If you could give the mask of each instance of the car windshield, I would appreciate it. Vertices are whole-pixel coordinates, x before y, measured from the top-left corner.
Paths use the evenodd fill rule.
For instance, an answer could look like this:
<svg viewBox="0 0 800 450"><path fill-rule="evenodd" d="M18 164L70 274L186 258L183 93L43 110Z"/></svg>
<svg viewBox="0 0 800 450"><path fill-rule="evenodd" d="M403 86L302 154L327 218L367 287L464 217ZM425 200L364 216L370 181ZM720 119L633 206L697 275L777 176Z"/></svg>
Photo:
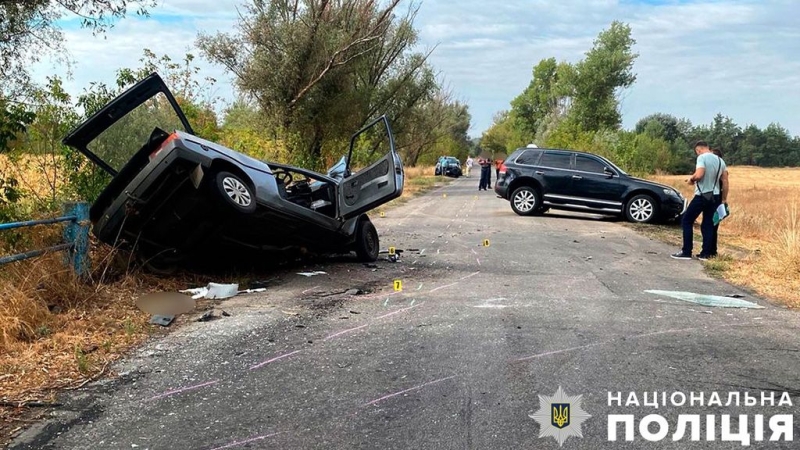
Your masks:
<svg viewBox="0 0 800 450"><path fill-rule="evenodd" d="M155 127L170 133L176 130L185 131L180 119L165 95L159 92L121 118L105 130L87 145L88 149L116 171L120 170L148 140Z"/></svg>

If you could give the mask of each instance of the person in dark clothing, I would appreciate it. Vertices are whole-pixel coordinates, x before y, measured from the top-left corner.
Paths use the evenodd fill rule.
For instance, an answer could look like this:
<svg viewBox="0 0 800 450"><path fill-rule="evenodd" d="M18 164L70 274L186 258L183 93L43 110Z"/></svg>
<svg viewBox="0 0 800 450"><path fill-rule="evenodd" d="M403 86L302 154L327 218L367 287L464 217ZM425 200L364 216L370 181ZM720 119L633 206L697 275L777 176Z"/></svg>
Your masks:
<svg viewBox="0 0 800 450"><path fill-rule="evenodd" d="M703 239L702 251L697 257L702 260L714 257L712 245L714 233L713 214L722 201L721 191L719 187L720 180L727 186L727 169L723 160L713 154L705 141L698 141L695 145L695 151L697 155L696 170L685 182L695 186L695 194L685 211L682 219L683 237L683 245L682 250L670 256L676 259L692 259L693 241L693 227L697 218L702 214L701 232Z"/></svg>
<svg viewBox="0 0 800 450"><path fill-rule="evenodd" d="M481 168L481 175L479 187L479 190L487 190L491 185L491 161L485 158L480 158L478 162Z"/></svg>

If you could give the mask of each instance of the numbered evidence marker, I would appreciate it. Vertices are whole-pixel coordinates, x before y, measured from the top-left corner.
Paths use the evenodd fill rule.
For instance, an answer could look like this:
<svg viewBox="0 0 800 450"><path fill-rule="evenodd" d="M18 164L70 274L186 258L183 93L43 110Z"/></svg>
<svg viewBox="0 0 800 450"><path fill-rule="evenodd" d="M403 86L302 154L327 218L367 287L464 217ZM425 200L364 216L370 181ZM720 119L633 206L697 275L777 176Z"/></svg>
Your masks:
<svg viewBox="0 0 800 450"><path fill-rule="evenodd" d="M447 194L445 194L447 193L443 194L443 198L447 198Z"/></svg>
<svg viewBox="0 0 800 450"><path fill-rule="evenodd" d="M380 211L379 215L380 215L381 218L384 218L385 217L385 213L384 211Z"/></svg>
<svg viewBox="0 0 800 450"><path fill-rule="evenodd" d="M396 248L394 247L389 247L388 251L389 253L389 255L395 255L396 253Z"/></svg>
<svg viewBox="0 0 800 450"><path fill-rule="evenodd" d="M395 292L399 292L402 291L402 281L400 280L394 280L394 290Z"/></svg>
<svg viewBox="0 0 800 450"><path fill-rule="evenodd" d="M490 241L488 239L484 239L483 242L483 247L489 247L490 245Z"/></svg>

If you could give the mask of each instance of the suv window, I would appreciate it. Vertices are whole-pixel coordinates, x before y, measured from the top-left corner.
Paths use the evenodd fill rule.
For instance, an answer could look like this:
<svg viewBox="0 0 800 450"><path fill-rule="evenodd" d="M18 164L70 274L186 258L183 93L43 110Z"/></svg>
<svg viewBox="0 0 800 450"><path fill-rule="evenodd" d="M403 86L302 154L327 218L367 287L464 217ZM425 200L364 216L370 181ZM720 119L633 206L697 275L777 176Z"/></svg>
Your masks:
<svg viewBox="0 0 800 450"><path fill-rule="evenodd" d="M569 169L570 167L571 154L565 153L556 153L546 152L542 157L539 165L544 167L548 167L560 169Z"/></svg>
<svg viewBox="0 0 800 450"><path fill-rule="evenodd" d="M602 174L604 171L605 165L596 159L580 155L576 155L576 170L594 173L598 173Z"/></svg>
<svg viewBox="0 0 800 450"><path fill-rule="evenodd" d="M515 161L515 163L519 164L530 165L535 165L543 152L540 150L525 150L519 155Z"/></svg>

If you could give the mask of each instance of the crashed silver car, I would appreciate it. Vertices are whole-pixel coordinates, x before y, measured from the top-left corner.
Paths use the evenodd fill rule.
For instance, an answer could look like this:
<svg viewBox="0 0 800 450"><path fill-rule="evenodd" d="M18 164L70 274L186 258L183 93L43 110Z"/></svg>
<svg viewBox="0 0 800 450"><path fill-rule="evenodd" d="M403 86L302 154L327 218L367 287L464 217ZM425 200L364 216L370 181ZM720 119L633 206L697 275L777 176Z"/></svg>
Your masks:
<svg viewBox="0 0 800 450"><path fill-rule="evenodd" d="M242 250L273 251L303 249L317 253L355 253L360 261L375 261L379 252L378 233L366 213L370 210L400 196L404 186L404 172L387 117L380 117L352 136L348 153L326 174L287 165L258 160L196 136L174 97L158 74L154 73L130 88L68 134L62 143L78 150L111 176L111 180L93 204L90 213L94 234L104 243L131 250L144 261L159 267L173 267L209 254L210 249L223 250L222 255L236 256ZM362 169L350 173L354 150L366 161Z"/></svg>

